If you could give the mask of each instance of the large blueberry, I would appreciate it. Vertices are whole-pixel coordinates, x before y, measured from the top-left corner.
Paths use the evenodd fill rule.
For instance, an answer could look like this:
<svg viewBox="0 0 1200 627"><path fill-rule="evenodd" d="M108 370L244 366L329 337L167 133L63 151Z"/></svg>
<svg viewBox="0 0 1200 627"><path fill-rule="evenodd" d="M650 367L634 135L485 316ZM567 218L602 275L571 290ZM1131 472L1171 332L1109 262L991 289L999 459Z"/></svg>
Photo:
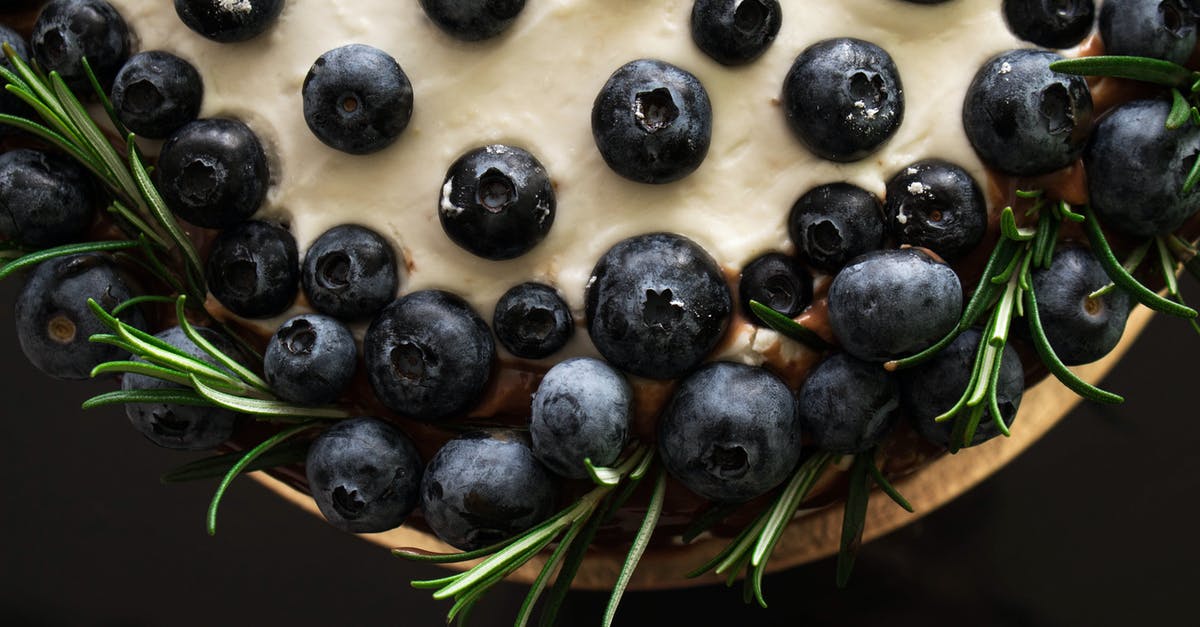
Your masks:
<svg viewBox="0 0 1200 627"><path fill-rule="evenodd" d="M713 119L711 104L706 90L696 77L683 69L659 60L641 59L626 64L612 74L595 99L592 111L592 133L597 147L608 166L619 175L638 182L659 184L676 181L695 171L706 157L711 140Z"/></svg>
<svg viewBox="0 0 1200 627"><path fill-rule="evenodd" d="M788 220L788 230L799 257L815 267L828 272L835 272L851 259L882 247L885 231L883 208L878 198L870 192L848 183L832 183L817 187L805 193L792 207Z"/></svg>
<svg viewBox="0 0 1200 627"><path fill-rule="evenodd" d="M82 64L84 56L103 87L109 85L129 55L130 48L128 27L119 13L105 0L53 0L44 7L35 22L30 40L33 57L45 72L56 71L75 93L92 93L90 83Z"/></svg>
<svg viewBox="0 0 1200 627"><path fill-rule="evenodd" d="M309 70L302 87L304 117L313 134L328 146L347 153L360 155L376 152L392 144L409 123L413 109L413 88L407 76L393 57L380 49L362 44L350 44L332 50L320 56Z"/></svg>
<svg viewBox="0 0 1200 627"><path fill-rule="evenodd" d="M509 289L498 301L493 313L493 329L499 342L511 353L518 357L533 359L545 358L563 348L574 333L574 320L568 305L554 288L540 283L526 282Z"/></svg>
<svg viewBox="0 0 1200 627"><path fill-rule="evenodd" d="M860 160L879 149L898 129L904 117L905 100L899 72L890 55L877 45L854 38L838 38L821 41L805 49L794 61L783 83L782 102L789 126L801 141L815 154L825 159L841 162Z"/></svg>
<svg viewBox="0 0 1200 627"><path fill-rule="evenodd" d="M1200 128L1190 122L1175 130L1166 129L1165 122L1171 107L1168 102L1156 100L1139 100L1120 105L1102 118L1095 128L1083 157L1092 207L1105 226L1139 237L1170 233L1200 209L1200 185L1184 194L1183 185L1200 152Z"/></svg>
<svg viewBox="0 0 1200 627"><path fill-rule="evenodd" d="M377 397L389 408L414 420L436 421L464 414L477 402L489 380L495 352L492 336L485 322L459 297L444 291L426 290L411 293L393 302L374 319L365 336L363 350L368 377Z"/></svg>
<svg viewBox="0 0 1200 627"><path fill-rule="evenodd" d="M967 411L961 412L955 419L935 423L935 418L952 408L966 391L982 336L978 329L969 329L961 334L949 345L927 362L901 373L901 393L904 410L915 428L925 439L937 445L949 448L956 420L965 420ZM1001 355L1001 364L997 387L997 402L1005 424L1011 426L1020 404L1024 389L1024 375L1020 358L1011 346L1006 345ZM974 446L994 437L1000 433L989 410L987 408L969 445Z"/></svg>
<svg viewBox="0 0 1200 627"><path fill-rule="evenodd" d="M112 102L115 112L128 129L141 136L158 139L163 138L197 118L202 104L204 88L201 76L194 66L186 60L165 51L148 51L133 55L117 75L112 88Z"/></svg>
<svg viewBox="0 0 1200 627"><path fill-rule="evenodd" d="M774 40L782 25L782 10L778 0L695 0L691 16L691 32L693 41L705 54L724 65L739 65L748 63L761 56Z"/></svg>
<svg viewBox="0 0 1200 627"><path fill-rule="evenodd" d="M984 163L1005 173L1020 176L1036 176L1064 168L1077 160L1083 151L1092 123L1093 106L1089 88L1083 77L1056 73L1049 69L1049 64L1063 58L1053 52L1025 49L1006 51L994 57L980 68L968 89L962 111L963 127L976 153Z"/></svg>
<svg viewBox="0 0 1200 627"><path fill-rule="evenodd" d="M866 361L884 361L919 352L943 337L956 325L962 310L962 289L958 277L949 266L916 249L876 251L855 259L836 275L829 290L829 317L834 336L848 353Z"/></svg>
<svg viewBox="0 0 1200 627"><path fill-rule="evenodd" d="M778 312L790 317L795 317L805 310L812 302L813 294L813 279L811 273L795 259L781 253L767 253L750 262L742 271L738 287L740 305L744 316L754 324L761 325L761 321L750 310L750 300L757 301Z"/></svg>
<svg viewBox="0 0 1200 627"><path fill-rule="evenodd" d="M1099 30L1107 54L1138 56L1162 59L1182 64L1188 60L1197 42L1197 21L1190 9L1180 0L1105 0L1101 7L1099 19Z"/></svg>
<svg viewBox="0 0 1200 627"><path fill-rule="evenodd" d="M730 291L723 274L713 258L692 240L676 234L655 233L632 237L618 243L606 252L593 269L586 293L586 315L590 337L603 356L620 369L642 376L660 379L677 378L699 364L715 347L725 332L732 307Z"/></svg>
<svg viewBox="0 0 1200 627"><path fill-rule="evenodd" d="M260 221L249 221L223 231L214 241L206 263L206 275L211 293L231 312L246 318L268 318L284 312L294 301L298 292L299 276L298 254L295 241L290 232L280 226Z"/></svg>
<svg viewBox="0 0 1200 627"><path fill-rule="evenodd" d="M798 399L801 423L805 432L821 450L841 454L852 454L867 451L879 444L895 425L901 415L900 408L899 387L893 376L876 363L862 361L844 353L837 353L822 361L812 370L799 392Z"/></svg>
<svg viewBox="0 0 1200 627"><path fill-rule="evenodd" d="M353 335L345 326L332 317L316 314L303 314L285 322L269 340L265 351L263 368L265 379L275 393L282 399L303 404L321 404L335 401L348 387L357 367L357 349Z"/></svg>
<svg viewBox="0 0 1200 627"><path fill-rule="evenodd" d="M1003 0L1003 11L1009 28L1017 37L1043 47L1059 49L1072 47L1083 41L1091 31L1095 18L1095 6L1093 0Z"/></svg>
<svg viewBox="0 0 1200 627"><path fill-rule="evenodd" d="M624 448L628 438L632 413L633 396L631 387L622 375L602 361L593 358L581 357L562 361L549 370L539 385L532 402L530 428L534 453L546 466L560 476L584 479L589 474L583 462L586 457L597 467L614 464Z"/></svg>
<svg viewBox="0 0 1200 627"><path fill-rule="evenodd" d="M213 406L197 406L156 403L126 404L126 413L133 426L149 440L161 447L184 450L206 450L213 449L231 438L238 414L230 410ZM176 326L157 333L157 338L195 358L216 366L216 360L191 340L181 328ZM141 374L127 374L122 381L122 389L126 391L139 390L183 390L184 386ZM244 365L249 365L231 341L223 335L208 328L198 327L196 331L221 352L236 359Z"/></svg>
<svg viewBox="0 0 1200 627"><path fill-rule="evenodd" d="M421 484L421 505L428 526L445 542L464 551L479 549L507 539L546 519L554 512L556 489L552 476L533 455L526 436L511 431L470 432L445 444L430 461Z"/></svg>
<svg viewBox="0 0 1200 627"><path fill-rule="evenodd" d="M276 20L284 6L284 0L174 0L174 7L179 17L188 28L206 38L223 43L238 42L251 39L266 31Z"/></svg>
<svg viewBox="0 0 1200 627"><path fill-rule="evenodd" d="M372 316L394 299L400 280L396 257L391 243L378 233L359 225L341 225L327 231L317 238L305 254L301 276L304 291L311 305L317 310L345 321L354 321Z"/></svg>
<svg viewBox="0 0 1200 627"><path fill-rule="evenodd" d="M323 516L336 528L353 533L373 533L386 531L399 526L418 504L423 467L417 450L411 439L394 424L373 417L359 417L336 423L321 433L310 446L306 461L306 476L314 499Z"/></svg>
<svg viewBox="0 0 1200 627"><path fill-rule="evenodd" d="M667 471L696 494L714 501L731 503L746 501L765 493L783 482L795 468L801 454L801 428L796 402L791 392L780 379L765 369L726 362L716 362L707 365L685 379L678 388L658 424L658 448Z"/></svg>
<svg viewBox="0 0 1200 627"><path fill-rule="evenodd" d="M492 260L512 259L526 253L545 238L554 222L556 207L555 193L546 169L532 154L521 148L504 145L490 145L469 151L457 159L448 170L441 191L438 214L446 235L457 244L475 255Z"/></svg>
<svg viewBox="0 0 1200 627"><path fill-rule="evenodd" d="M1132 303L1127 293L1120 289L1112 289L1099 298L1089 297L1092 293L1108 284L1110 280L1100 263L1086 248L1064 248L1057 251L1048 268L1035 271L1032 276L1033 289L1038 301L1039 316L1049 343L1059 358L1067 365L1080 365L1095 361L1110 353L1122 336Z"/></svg>
<svg viewBox="0 0 1200 627"><path fill-rule="evenodd" d="M266 198L270 177L268 162L260 141L251 129L240 121L217 118L194 121L180 128L165 141L159 157L157 174L159 190L171 211L194 225L210 228L227 228L252 217Z"/></svg>
<svg viewBox="0 0 1200 627"><path fill-rule="evenodd" d="M526 0L420 0L420 5L431 21L450 36L465 41L478 41L494 37L510 27L524 7Z"/></svg>
<svg viewBox="0 0 1200 627"><path fill-rule="evenodd" d="M94 367L104 362L122 359L127 353L111 345L89 342L92 335L110 332L88 307L87 299L93 299L106 310L111 310L134 295L109 257L98 254L82 254L52 259L42 263L31 272L16 301L14 315L19 343L25 355L33 365L46 374L59 379L87 379ZM123 314L125 321L135 327L144 328L147 323L136 309Z"/></svg>
<svg viewBox="0 0 1200 627"><path fill-rule="evenodd" d="M982 239L987 229L988 214L986 201L977 183L964 169L954 164L939 159L926 159L912 164L899 171L887 184L885 212L889 220L890 229L899 244L929 248L946 260L955 260L971 252Z"/></svg>
<svg viewBox="0 0 1200 627"><path fill-rule="evenodd" d="M43 248L80 241L92 223L95 211L95 191L88 172L75 162L56 155L25 149L17 149L0 154L0 238L14 241L30 248Z"/></svg>

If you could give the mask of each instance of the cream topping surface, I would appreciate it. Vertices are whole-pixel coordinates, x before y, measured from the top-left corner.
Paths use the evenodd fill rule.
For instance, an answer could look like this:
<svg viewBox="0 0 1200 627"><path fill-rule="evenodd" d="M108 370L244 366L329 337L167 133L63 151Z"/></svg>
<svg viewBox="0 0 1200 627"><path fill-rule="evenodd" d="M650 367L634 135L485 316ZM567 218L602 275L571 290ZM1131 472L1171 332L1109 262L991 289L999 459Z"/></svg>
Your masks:
<svg viewBox="0 0 1200 627"><path fill-rule="evenodd" d="M272 187L259 217L288 224L303 252L323 231L346 222L364 225L390 238L410 266L400 292L439 287L462 295L487 320L502 292L523 281L536 280L557 286L581 321L585 287L596 259L621 238L654 231L679 232L697 241L732 273L763 252L791 249L786 229L787 212L802 193L825 182L849 181L882 197L886 180L910 162L934 156L961 164L984 186L987 174L966 140L960 117L965 90L979 67L995 53L1022 45L1007 29L997 0L960 0L932 7L892 0L809 0L784 4L783 26L776 41L759 60L740 68L723 67L697 50L689 35L691 0L530 0L512 28L494 40L460 43L433 26L416 2L387 0L288 0L276 26L252 41L232 44L213 43L186 29L168 3L139 0L110 0L128 20L142 50L165 49L194 62L206 83L203 117L231 116L247 122L261 138L271 158ZM648 186L623 179L607 167L592 141L590 117L593 99L614 69L635 58L660 58L696 74L708 91L715 112L710 153L697 172L674 184ZM797 54L820 39L844 36L861 38L887 49L899 68L906 102L905 120L893 138L869 158L850 164L830 163L811 154L789 130L778 100L783 80ZM498 262L477 258L448 240L437 217L448 166L466 151L495 142L525 147L545 165L557 189L557 214L547 239L521 258ZM415 107L410 125L391 147L369 156L350 156L325 146L307 129L301 105L301 86L312 63L325 51L350 43L372 44L394 56L413 83ZM773 332L736 329L722 356L754 364L779 340ZM585 332L579 332L565 354L594 353Z"/></svg>

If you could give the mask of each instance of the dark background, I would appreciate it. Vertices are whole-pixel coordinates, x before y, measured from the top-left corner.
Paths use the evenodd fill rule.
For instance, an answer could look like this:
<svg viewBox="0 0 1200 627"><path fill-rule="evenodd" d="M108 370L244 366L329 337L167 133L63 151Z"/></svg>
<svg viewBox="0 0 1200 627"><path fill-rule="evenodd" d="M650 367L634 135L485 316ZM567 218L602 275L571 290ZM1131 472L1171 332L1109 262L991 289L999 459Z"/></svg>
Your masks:
<svg viewBox="0 0 1200 627"><path fill-rule="evenodd" d="M1078 625L1195 624L1200 544L1195 535L1200 506L1200 433L1194 403L1200 340L1184 322L1160 316L1105 384L1130 399L1117 408L1083 405L1015 462L961 498L904 529L864 547L850 588L837 591L830 559L767 578L768 611L741 605L739 590L716 587L626 595L618 625L980 625ZM189 457L153 447L134 432L120 410L81 412L78 403L108 386L91 382L68 384L50 380L26 364L14 338L11 308L19 279L0 283L0 350L4 400L0 405L0 625L439 625L449 606L407 586L410 579L441 576L441 570L397 561L384 550L344 534L296 510L247 479L236 482L224 502L217 537L207 537L202 522L214 483L161 486L157 475ZM509 625L526 591L523 586L504 584L493 591L475 612L474 625ZM577 592L561 616L563 625L596 625L607 595ZM1184 290L1200 300L1200 285L1187 280Z"/></svg>

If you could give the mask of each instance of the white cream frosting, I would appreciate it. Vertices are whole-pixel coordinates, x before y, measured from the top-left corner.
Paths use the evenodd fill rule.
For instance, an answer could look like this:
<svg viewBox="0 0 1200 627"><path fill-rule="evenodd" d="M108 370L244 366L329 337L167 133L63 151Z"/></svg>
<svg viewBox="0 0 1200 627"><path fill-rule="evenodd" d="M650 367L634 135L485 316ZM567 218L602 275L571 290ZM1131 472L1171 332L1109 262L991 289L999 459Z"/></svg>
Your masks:
<svg viewBox="0 0 1200 627"><path fill-rule="evenodd" d="M963 165L983 185L986 174L963 133L960 114L965 91L977 69L995 53L1023 45L1006 29L999 0L958 0L933 7L894 0L808 0L783 3L783 24L776 41L759 60L738 69L721 66L697 50L689 34L692 0L530 0L512 27L498 38L478 43L460 43L437 29L412 0L288 0L277 24L253 41L231 44L212 43L184 27L168 2L110 0L127 19L143 50L164 49L192 61L202 73L206 89L202 117L238 117L255 129L271 156L272 186L259 217L288 223L302 251L328 228L345 223L362 224L390 238L411 265L400 292L439 287L462 295L488 320L501 293L522 281L537 280L559 287L578 319L583 317L584 288L596 259L621 238L653 231L677 232L696 240L724 266L734 271L764 252L791 249L786 230L786 216L799 195L827 182L848 181L882 196L887 179L918 158L940 157ZM593 99L612 72L629 60L648 57L665 60L694 73L708 90L714 113L711 150L697 172L674 184L648 186L623 179L606 166L592 140L590 118ZM778 100L785 74L800 51L819 40L843 36L866 39L889 51L899 68L906 102L905 120L893 138L869 158L848 165L826 161L811 154L789 130ZM520 258L499 262L476 258L447 239L437 215L447 168L464 152L494 142L525 147L545 165L557 189L557 215L546 240ZM312 63L325 51L350 43L367 43L393 55L413 83L415 106L410 125L392 146L370 156L352 156L324 146L307 128L301 107L301 85ZM737 328L724 356L756 364L779 336ZM577 333L568 354L595 352L584 333Z"/></svg>

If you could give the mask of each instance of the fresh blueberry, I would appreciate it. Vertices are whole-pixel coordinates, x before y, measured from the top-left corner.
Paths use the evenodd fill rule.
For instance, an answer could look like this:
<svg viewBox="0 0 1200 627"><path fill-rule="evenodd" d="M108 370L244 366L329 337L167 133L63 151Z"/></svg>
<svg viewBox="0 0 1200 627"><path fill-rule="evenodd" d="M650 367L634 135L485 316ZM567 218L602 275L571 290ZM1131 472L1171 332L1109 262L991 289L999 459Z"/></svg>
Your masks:
<svg viewBox="0 0 1200 627"><path fill-rule="evenodd" d="M169 208L182 218L195 225L210 228L227 228L252 217L266 198L270 175L267 160L260 141L250 128L239 121L219 118L199 120L185 125L169 137L163 145L158 162L158 187Z"/></svg>
<svg viewBox="0 0 1200 627"><path fill-rule="evenodd" d="M1049 64L1063 58L1055 53L1039 50L1020 49L1004 52L992 58L980 68L968 89L962 111L964 129L976 153L984 163L1004 173L1019 176L1035 176L1058 170L1074 163L1082 153L1092 126L1093 106L1089 88L1083 77L1056 73L1049 69Z"/></svg>
<svg viewBox="0 0 1200 627"><path fill-rule="evenodd" d="M798 401L802 428L821 450L839 454L851 454L864 452L878 445L896 424L901 414L898 382L878 364L862 361L844 353L836 353L822 361L812 370L799 392Z"/></svg>
<svg viewBox="0 0 1200 627"><path fill-rule="evenodd" d="M239 42L251 39L266 31L276 20L284 6L284 0L174 0L175 10L179 17L188 28L206 38L223 43Z"/></svg>
<svg viewBox="0 0 1200 627"><path fill-rule="evenodd" d="M1049 343L1059 358L1067 365L1079 365L1093 362L1107 355L1121 339L1132 303L1127 293L1120 289L1113 289L1097 299L1089 295L1108 284L1110 280L1100 263L1088 250L1081 248L1066 248L1057 250L1049 268L1035 271L1032 276L1033 289L1038 301L1039 316Z"/></svg>
<svg viewBox="0 0 1200 627"><path fill-rule="evenodd" d="M762 55L774 40L780 29L782 21L780 3L776 0L695 0L691 17L691 30L693 42L707 55L722 64L731 66L746 64Z"/></svg>
<svg viewBox="0 0 1200 627"><path fill-rule="evenodd" d="M583 462L586 457L596 466L607 466L616 462L628 439L632 414L633 395L631 387L623 376L603 361L586 356L562 361L550 369L542 380L533 398L530 422L530 431L534 453L547 467L560 476L581 479L589 474Z"/></svg>
<svg viewBox="0 0 1200 627"><path fill-rule="evenodd" d="M134 296L109 257L97 254L82 254L55 258L42 263L32 271L17 299L14 313L19 341L23 352L32 364L47 375L61 379L87 379L94 367L104 362L121 359L128 354L111 345L89 342L92 335L110 332L88 307L87 300L92 299L107 311ZM142 329L147 325L138 310L131 310L121 316L129 324Z"/></svg>
<svg viewBox="0 0 1200 627"><path fill-rule="evenodd" d="M855 259L836 275L829 290L829 315L832 332L847 353L866 361L884 361L918 352L932 345L955 327L962 311L962 289L958 277L949 267L917 249L874 251Z"/></svg>
<svg viewBox="0 0 1200 627"><path fill-rule="evenodd" d="M898 172L887 184L885 212L889 219L891 232L899 244L929 248L946 260L955 260L974 250L986 233L988 218L986 201L976 181L962 167L937 159L928 159L914 163Z"/></svg>
<svg viewBox="0 0 1200 627"><path fill-rule="evenodd" d="M543 521L553 513L556 499L556 487L550 474L532 453L527 437L512 431L490 431L465 434L445 444L429 462L421 486L421 505L427 524L443 541L461 550L468 551L486 547L509 538Z"/></svg>
<svg viewBox="0 0 1200 627"><path fill-rule="evenodd" d="M726 362L709 363L682 381L658 424L658 448L667 471L690 490L707 499L727 503L743 502L764 494L785 480L794 469L801 455L801 428L796 401L787 386L777 377L765 369Z"/></svg>
<svg viewBox="0 0 1200 627"><path fill-rule="evenodd" d="M586 317L591 340L606 359L618 368L641 376L659 379L677 378L694 368L714 349L726 330L732 307L729 287L716 261L699 245L681 235L655 233L627 238L609 249L594 267L586 292Z"/></svg>
<svg viewBox="0 0 1200 627"><path fill-rule="evenodd" d="M321 433L311 445L306 461L306 474L312 495L323 516L336 528L353 533L373 533L386 531L398 527L419 503L423 467L417 450L411 439L394 424L373 417L359 417L338 422Z"/></svg>
<svg viewBox="0 0 1200 627"><path fill-rule="evenodd" d="M493 314L493 328L499 341L509 352L518 357L530 359L545 358L563 348L574 333L574 321L569 307L554 288L540 283L526 282L509 289L498 301Z"/></svg>
<svg viewBox="0 0 1200 627"><path fill-rule="evenodd" d="M232 437L238 414L227 409L211 406L155 404L126 404L126 413L134 427L152 442L161 447L184 450L207 450L215 448ZM157 334L157 338L195 358L218 367L215 359L193 342L180 327L172 327ZM127 374L122 381L122 389L126 391L139 390L183 390L183 386L141 374ZM232 342L223 335L208 328L198 327L197 331L220 351L248 365Z"/></svg>
<svg viewBox="0 0 1200 627"><path fill-rule="evenodd" d="M34 25L30 41L33 57L44 71L58 73L71 89L78 93L91 93L92 89L81 60L86 57L92 70L103 87L109 85L130 54L129 32L124 19L110 4L102 0L53 0L43 8Z"/></svg>
<svg viewBox="0 0 1200 627"><path fill-rule="evenodd" d="M302 88L304 117L311 131L328 146L347 153L361 155L379 151L393 143L408 124L413 111L413 90L410 81L394 58L378 48L361 44L351 44L331 50L320 56L310 69Z"/></svg>
<svg viewBox="0 0 1200 627"><path fill-rule="evenodd" d="M1072 47L1083 41L1091 31L1095 18L1094 0L1003 0L1003 11L1010 31L1018 37L1042 47L1060 49Z"/></svg>
<svg viewBox="0 0 1200 627"><path fill-rule="evenodd" d="M488 383L495 354L492 336L485 322L459 297L444 291L426 290L411 293L391 303L372 322L365 336L363 350L368 377L377 396L388 408L410 418L426 421L437 421L463 414L477 402Z"/></svg>
<svg viewBox="0 0 1200 627"><path fill-rule="evenodd" d="M1099 32L1105 47L1106 54L1151 57L1182 64L1188 60L1197 44L1197 21L1190 9L1179 0L1105 0L1101 7L1099 18Z"/></svg>
<svg viewBox="0 0 1200 627"><path fill-rule="evenodd" d="M712 134L712 108L706 90L696 77L683 69L659 60L643 59L628 63L612 74L594 101L592 112L592 134L598 149L609 167L619 175L638 182L660 184L679 180L696 170L707 156Z"/></svg>
<svg viewBox="0 0 1200 627"><path fill-rule="evenodd" d="M26 149L17 149L0 154L0 239L11 240L31 248L43 248L80 241L92 223L95 211L95 193L88 172L73 161L54 155Z"/></svg>
<svg viewBox="0 0 1200 627"><path fill-rule="evenodd" d="M130 130L141 136L158 139L164 138L186 124L195 120L199 114L203 98L204 88L200 74L191 63L170 53L162 51L149 51L137 54L130 58L117 75L112 88L112 104L119 118Z"/></svg>
<svg viewBox="0 0 1200 627"><path fill-rule="evenodd" d="M36 113L22 100L6 90L0 89L0 114L12 115L29 119L38 119ZM28 62L30 58L29 48L21 34L7 26L0 24L0 43L8 43L13 49L17 56ZM11 126L0 124L0 138L10 134L15 130ZM9 70L13 69L6 57L0 54L0 64Z"/></svg>
<svg viewBox="0 0 1200 627"><path fill-rule="evenodd" d="M889 54L877 45L854 38L839 38L821 41L807 48L796 58L784 81L782 101L788 124L799 139L815 154L825 159L841 162L857 161L878 150L899 128L904 117L905 99L898 69Z"/></svg>
<svg viewBox="0 0 1200 627"><path fill-rule="evenodd" d="M297 294L299 281L298 253L295 241L290 232L281 227L261 221L248 221L223 231L215 239L206 264L207 279L212 295L234 314L247 318L268 318L282 313L291 306Z"/></svg>
<svg viewBox="0 0 1200 627"><path fill-rule="evenodd" d="M317 314L304 314L286 321L269 340L264 357L264 376L272 390L282 399L296 403L313 405L333 402L347 389L357 367L357 350L352 332L334 318Z"/></svg>
<svg viewBox="0 0 1200 627"><path fill-rule="evenodd" d="M495 37L511 26L524 7L526 0L420 0L420 5L431 21L450 36L463 41L478 41Z"/></svg>
<svg viewBox="0 0 1200 627"><path fill-rule="evenodd" d="M341 225L324 232L309 248L305 255L301 276L304 291L311 305L318 311L345 321L355 321L372 316L394 299L400 281L395 252L389 242L376 232L358 225Z"/></svg>
<svg viewBox="0 0 1200 627"><path fill-rule="evenodd" d="M1120 105L1103 117L1093 131L1083 159L1092 207L1105 226L1138 237L1145 237L1172 232L1200 209L1200 186L1185 194L1182 187L1200 152L1200 128L1190 122L1175 130L1166 129L1165 123L1171 107L1166 101L1139 100Z"/></svg>
<svg viewBox="0 0 1200 627"><path fill-rule="evenodd" d="M938 423L935 418L952 408L966 391L982 336L978 329L969 329L961 334L949 345L927 362L901 373L901 395L903 408L918 433L933 444L949 448L956 420L965 420L966 412L962 412L956 418ZM1019 356L1010 345L1006 345L1002 353L1000 370L997 385L997 402L1006 425L1011 426L1021 401L1024 389L1024 372ZM984 412L969 446L975 446L1000 434L989 409Z"/></svg>
<svg viewBox="0 0 1200 627"><path fill-rule="evenodd" d="M883 210L879 199L872 193L848 183L834 183L820 186L805 193L793 206L788 221L788 231L800 257L809 264L827 272L835 272L851 259L866 253L883 247L885 227Z"/></svg>
<svg viewBox="0 0 1200 627"><path fill-rule="evenodd" d="M438 214L443 228L448 237L467 251L484 258L494 260L512 259L526 253L546 237L554 221L556 206L555 193L546 169L532 154L520 148L503 145L490 145L469 151L454 162L447 172L440 196Z"/></svg>
<svg viewBox="0 0 1200 627"><path fill-rule="evenodd" d="M750 309L750 301L755 300L788 317L795 317L805 310L813 301L813 279L811 273L795 259L781 253L767 253L750 262L742 271L738 288L740 305L744 316L754 324L761 326L762 324Z"/></svg>

